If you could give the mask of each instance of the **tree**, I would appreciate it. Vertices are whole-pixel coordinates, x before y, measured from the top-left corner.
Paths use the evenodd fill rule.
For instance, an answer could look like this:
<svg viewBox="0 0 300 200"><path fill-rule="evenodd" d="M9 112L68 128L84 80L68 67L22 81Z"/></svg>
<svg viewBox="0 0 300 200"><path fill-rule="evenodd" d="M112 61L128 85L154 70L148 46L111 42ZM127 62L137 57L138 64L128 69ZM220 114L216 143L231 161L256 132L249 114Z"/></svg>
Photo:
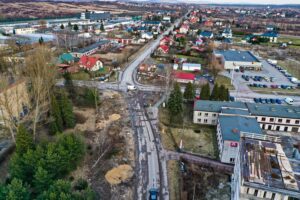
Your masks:
<svg viewBox="0 0 300 200"><path fill-rule="evenodd" d="M103 21L101 21L100 29L103 33L105 31Z"/></svg>
<svg viewBox="0 0 300 200"><path fill-rule="evenodd" d="M51 98L51 104L50 113L52 120L50 123L50 129L51 134L54 134L58 132L62 132L63 130L63 120L62 115L61 108L57 101L55 96L53 95Z"/></svg>
<svg viewBox="0 0 300 200"><path fill-rule="evenodd" d="M79 29L78 25L76 23L73 28L75 32L76 30L76 33Z"/></svg>
<svg viewBox="0 0 300 200"><path fill-rule="evenodd" d="M226 98L227 95L227 92L225 86L223 85L222 84L219 88L219 95L218 100L225 101L227 100L227 96Z"/></svg>
<svg viewBox="0 0 300 200"><path fill-rule="evenodd" d="M210 100L219 100L220 98L220 90L218 84L215 84L210 97Z"/></svg>
<svg viewBox="0 0 300 200"><path fill-rule="evenodd" d="M209 100L210 96L210 88L209 83L205 84L201 89L200 95L200 99L205 100Z"/></svg>
<svg viewBox="0 0 300 200"><path fill-rule="evenodd" d="M64 29L64 25L62 24L61 23L60 29Z"/></svg>
<svg viewBox="0 0 300 200"><path fill-rule="evenodd" d="M20 124L17 131L16 140L16 152L20 154L26 153L28 150L33 148L34 146L32 134L29 133L24 126L25 125Z"/></svg>
<svg viewBox="0 0 300 200"><path fill-rule="evenodd" d="M186 86L184 92L183 96L184 96L185 99L190 100L194 99L195 95L195 89L192 83L190 81Z"/></svg>
<svg viewBox="0 0 300 200"><path fill-rule="evenodd" d="M68 27L71 28L72 26L71 22L69 20L68 25Z"/></svg>
<svg viewBox="0 0 300 200"><path fill-rule="evenodd" d="M170 95L167 106L170 114L170 115L171 122L174 116L178 116L182 111L182 101L183 103L182 95L180 87L178 83L175 83L173 90Z"/></svg>
<svg viewBox="0 0 300 200"><path fill-rule="evenodd" d="M60 104L60 108L64 125L67 128L72 128L74 127L76 122L75 119L75 115L74 115L72 102L68 99L67 95L63 92L61 94Z"/></svg>
<svg viewBox="0 0 300 200"><path fill-rule="evenodd" d="M44 41L43 37L40 37L39 39L39 43L40 45L44 43Z"/></svg>
<svg viewBox="0 0 300 200"><path fill-rule="evenodd" d="M30 194L29 187L20 180L18 179L13 179L11 183L7 186L7 189L6 200L29 200L30 198Z"/></svg>
<svg viewBox="0 0 300 200"><path fill-rule="evenodd" d="M64 73L63 75L65 82L64 80L64 84L68 92L70 97L73 98L77 97L76 96L76 91L74 86L73 83L72 77L70 73L68 72Z"/></svg>
<svg viewBox="0 0 300 200"><path fill-rule="evenodd" d="M37 126L43 116L48 113L49 110L52 93L53 88L56 82L57 71L51 63L53 59L52 51L47 46L43 45L36 48L30 55L26 56L25 61L24 74L27 78L29 84L31 100L31 106L32 113L30 116L33 118L32 121L33 139L36 139L37 130Z"/></svg>
<svg viewBox="0 0 300 200"><path fill-rule="evenodd" d="M35 172L33 183L37 193L42 193L42 192L47 190L52 183L52 178L50 174L46 170L39 166L37 169L36 174Z"/></svg>
<svg viewBox="0 0 300 200"><path fill-rule="evenodd" d="M69 200L73 199L72 196L71 186L70 182L62 180L57 180L54 184L50 186L49 190L43 192L37 199L40 200L53 200L57 199L64 200Z"/></svg>

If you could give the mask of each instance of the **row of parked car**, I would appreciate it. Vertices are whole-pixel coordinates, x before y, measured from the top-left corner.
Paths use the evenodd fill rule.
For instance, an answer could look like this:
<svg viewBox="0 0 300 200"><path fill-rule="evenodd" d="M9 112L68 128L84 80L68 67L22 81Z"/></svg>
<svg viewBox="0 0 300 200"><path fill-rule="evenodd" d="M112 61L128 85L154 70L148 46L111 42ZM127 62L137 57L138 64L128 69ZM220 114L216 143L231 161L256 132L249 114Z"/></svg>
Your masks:
<svg viewBox="0 0 300 200"><path fill-rule="evenodd" d="M261 103L265 104L263 103L270 104L282 104L282 100L278 99L274 99L270 98L271 99L267 98L255 98L253 99L255 103Z"/></svg>
<svg viewBox="0 0 300 200"><path fill-rule="evenodd" d="M260 76L256 76L242 75L242 78L247 81L250 81L248 80L253 79L253 81L262 82L260 81L274 82L275 78L273 77L267 78L269 77Z"/></svg>
<svg viewBox="0 0 300 200"><path fill-rule="evenodd" d="M288 90L292 89L296 89L296 88L295 86L287 85L276 85L276 84L268 86L269 85L263 84L251 83L253 84L248 84L249 87L265 88L269 88L276 89L276 88L281 89L290 89Z"/></svg>
<svg viewBox="0 0 300 200"><path fill-rule="evenodd" d="M300 86L300 82L297 78L293 77L290 73L287 73L289 72L278 65L274 64L269 62L270 65L274 67L281 72L284 76L288 78L288 79L291 83L298 84L298 86Z"/></svg>

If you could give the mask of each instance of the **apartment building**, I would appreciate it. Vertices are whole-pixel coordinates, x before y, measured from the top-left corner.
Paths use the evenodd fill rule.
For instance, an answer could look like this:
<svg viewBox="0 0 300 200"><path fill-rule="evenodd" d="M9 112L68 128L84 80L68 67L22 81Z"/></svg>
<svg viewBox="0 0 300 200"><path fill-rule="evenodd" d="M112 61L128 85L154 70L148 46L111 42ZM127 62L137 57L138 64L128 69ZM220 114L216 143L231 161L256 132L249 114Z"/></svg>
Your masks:
<svg viewBox="0 0 300 200"><path fill-rule="evenodd" d="M29 96L28 96L26 83L23 79L14 83L7 85L9 86L2 87L2 90L0 90L0 124L5 126L6 125L12 121L17 121L21 119L26 115L28 114L29 110Z"/></svg>
<svg viewBox="0 0 300 200"><path fill-rule="evenodd" d="M232 176L231 189L231 200L249 200L247 199L257 200L267 199L274 200L282 200L299 199L300 195L299 185L300 187L300 176L295 174L289 160L286 156L281 145L273 140L263 140L256 138L251 138L242 136L240 141L239 152L236 158L234 172Z"/></svg>
<svg viewBox="0 0 300 200"><path fill-rule="evenodd" d="M233 108L247 110L249 116L255 117L261 128L265 130L279 131L290 132L295 132L300 133L300 107L293 106L287 105L279 105L263 104L236 102L229 102L213 101L197 100L194 104L193 122L197 124L216 125L219 115L222 111L222 108Z"/></svg>

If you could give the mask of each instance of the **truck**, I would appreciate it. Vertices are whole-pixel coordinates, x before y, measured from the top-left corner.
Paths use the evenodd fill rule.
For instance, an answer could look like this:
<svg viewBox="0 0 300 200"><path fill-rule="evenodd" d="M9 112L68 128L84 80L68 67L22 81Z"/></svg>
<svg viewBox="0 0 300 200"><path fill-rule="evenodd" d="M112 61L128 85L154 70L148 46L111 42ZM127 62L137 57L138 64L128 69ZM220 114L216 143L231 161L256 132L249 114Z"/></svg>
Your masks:
<svg viewBox="0 0 300 200"><path fill-rule="evenodd" d="M158 189L155 188L151 188L149 191L149 200L158 200Z"/></svg>

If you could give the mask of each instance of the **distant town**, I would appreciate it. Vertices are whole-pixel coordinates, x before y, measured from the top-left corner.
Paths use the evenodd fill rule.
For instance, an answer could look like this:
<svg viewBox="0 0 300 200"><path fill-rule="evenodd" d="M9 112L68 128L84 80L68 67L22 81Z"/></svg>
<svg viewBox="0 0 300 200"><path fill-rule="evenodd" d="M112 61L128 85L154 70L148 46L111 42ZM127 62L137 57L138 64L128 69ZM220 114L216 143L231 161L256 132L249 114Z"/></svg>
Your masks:
<svg viewBox="0 0 300 200"><path fill-rule="evenodd" d="M300 200L300 10L297 5L237 5L154 2L115 1L111 2L33 1L0 1L0 200L63 199L94 200L98 199L177 200L258 200L262 199L279 200Z"/></svg>

